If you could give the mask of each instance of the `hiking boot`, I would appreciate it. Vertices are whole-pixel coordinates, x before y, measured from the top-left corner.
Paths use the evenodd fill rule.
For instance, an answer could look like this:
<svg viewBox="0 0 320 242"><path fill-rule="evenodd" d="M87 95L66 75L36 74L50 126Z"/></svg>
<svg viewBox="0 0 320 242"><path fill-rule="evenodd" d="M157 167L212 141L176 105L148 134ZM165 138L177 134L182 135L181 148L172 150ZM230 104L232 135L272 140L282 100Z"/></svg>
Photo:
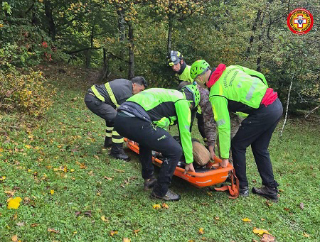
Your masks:
<svg viewBox="0 0 320 242"><path fill-rule="evenodd" d="M144 179L144 190L147 190L145 191L149 190L154 187L157 181L157 180L153 175L152 177L148 179Z"/></svg>
<svg viewBox="0 0 320 242"><path fill-rule="evenodd" d="M249 191L248 186L244 186L246 187L240 187L239 190L239 195L243 197L248 197L249 195Z"/></svg>
<svg viewBox="0 0 320 242"><path fill-rule="evenodd" d="M112 146L111 151L109 155L116 159L120 159L126 161L130 161L130 160L129 156L125 153L122 146L124 144L120 143L112 143Z"/></svg>
<svg viewBox="0 0 320 242"><path fill-rule="evenodd" d="M104 146L104 148L108 148L112 146L112 138L110 137L105 137Z"/></svg>
<svg viewBox="0 0 320 242"><path fill-rule="evenodd" d="M278 201L278 190L279 189L266 186L262 186L264 187L258 188L253 187L252 189L252 193L262 196L268 199L272 200L276 202Z"/></svg>
<svg viewBox="0 0 320 242"><path fill-rule="evenodd" d="M177 194L170 190L168 190L165 196L161 197L157 195L153 192L151 193L150 197L155 199L159 199L167 201L176 201L180 200L181 196L180 198L180 195Z"/></svg>

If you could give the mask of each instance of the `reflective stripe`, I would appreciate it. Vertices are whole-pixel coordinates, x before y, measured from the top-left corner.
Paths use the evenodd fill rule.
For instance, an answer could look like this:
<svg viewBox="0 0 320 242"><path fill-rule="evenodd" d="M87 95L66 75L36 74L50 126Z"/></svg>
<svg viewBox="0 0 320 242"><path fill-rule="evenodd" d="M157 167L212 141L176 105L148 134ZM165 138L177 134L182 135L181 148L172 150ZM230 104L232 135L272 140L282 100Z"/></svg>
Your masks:
<svg viewBox="0 0 320 242"><path fill-rule="evenodd" d="M117 102L113 92L111 88L109 83L105 83L105 87L113 104L118 108L120 106Z"/></svg>
<svg viewBox="0 0 320 242"><path fill-rule="evenodd" d="M108 131L112 131L114 128L115 127L111 127L107 126L106 129L107 133Z"/></svg>
<svg viewBox="0 0 320 242"><path fill-rule="evenodd" d="M119 135L119 133L117 131L113 130L112 133L112 142L115 143L123 143L124 141L123 137Z"/></svg>
<svg viewBox="0 0 320 242"><path fill-rule="evenodd" d="M218 126L225 124L225 120L224 119L220 119L222 120L219 120L216 122Z"/></svg>
<svg viewBox="0 0 320 242"><path fill-rule="evenodd" d="M103 102L105 102L105 98L99 93L94 84L91 88L91 89L97 98Z"/></svg>
<svg viewBox="0 0 320 242"><path fill-rule="evenodd" d="M258 85L258 83L261 81L259 80L255 78L254 78L253 82L246 96L246 100L249 101L250 101L250 100L252 97L255 90Z"/></svg>
<svg viewBox="0 0 320 242"><path fill-rule="evenodd" d="M107 132L106 135L106 137L111 138L112 137L112 133L111 132Z"/></svg>
<svg viewBox="0 0 320 242"><path fill-rule="evenodd" d="M107 137L111 138L112 136L113 127L108 127L107 125L106 130L106 137Z"/></svg>

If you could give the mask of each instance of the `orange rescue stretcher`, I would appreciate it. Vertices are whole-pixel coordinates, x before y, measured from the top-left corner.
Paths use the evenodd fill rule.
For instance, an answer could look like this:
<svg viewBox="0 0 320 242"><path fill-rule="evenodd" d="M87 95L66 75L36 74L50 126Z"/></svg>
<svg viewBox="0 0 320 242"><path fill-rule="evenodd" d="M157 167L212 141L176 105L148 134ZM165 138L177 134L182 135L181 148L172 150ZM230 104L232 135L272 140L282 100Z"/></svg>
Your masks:
<svg viewBox="0 0 320 242"><path fill-rule="evenodd" d="M200 169L196 169L195 168L196 172L189 172L185 173L185 168L177 166L174 172L174 175L183 179L195 186L199 188L202 188L224 183L230 174L231 185L227 185L217 188L218 187L213 188L217 191L228 191L230 195L230 198L237 198L239 194L239 182L235 174L233 166L229 163L227 167L223 168L218 164L222 161L217 157L215 157L214 161L207 164L206 167ZM139 147L138 143L131 140L125 138L126 143L128 148L129 148L136 153L139 154ZM154 155L152 157L153 164L159 167L161 166L162 162L161 158L159 158Z"/></svg>

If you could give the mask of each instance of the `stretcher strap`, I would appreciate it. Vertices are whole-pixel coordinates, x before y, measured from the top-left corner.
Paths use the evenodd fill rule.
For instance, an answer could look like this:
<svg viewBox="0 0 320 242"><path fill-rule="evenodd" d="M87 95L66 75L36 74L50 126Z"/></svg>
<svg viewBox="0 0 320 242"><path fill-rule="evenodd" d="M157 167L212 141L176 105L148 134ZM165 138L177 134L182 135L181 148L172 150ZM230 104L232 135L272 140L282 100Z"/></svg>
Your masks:
<svg viewBox="0 0 320 242"><path fill-rule="evenodd" d="M229 198L234 199L238 197L239 195L239 180L235 174L235 170L233 169L231 172L231 185L226 185L219 188L213 188L217 191L229 191L229 195L230 194Z"/></svg>

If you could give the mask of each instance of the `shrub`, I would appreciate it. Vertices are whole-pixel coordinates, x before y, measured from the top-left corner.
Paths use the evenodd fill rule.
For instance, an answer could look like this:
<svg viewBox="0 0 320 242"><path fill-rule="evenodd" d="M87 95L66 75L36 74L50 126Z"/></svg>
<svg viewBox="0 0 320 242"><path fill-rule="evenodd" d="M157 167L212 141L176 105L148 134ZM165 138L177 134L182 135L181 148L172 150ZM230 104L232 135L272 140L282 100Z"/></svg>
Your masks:
<svg viewBox="0 0 320 242"><path fill-rule="evenodd" d="M0 71L0 109L7 111L19 111L35 117L41 117L48 109L52 104L52 97L56 92L52 85L50 85L47 81L42 75L42 71L31 71L27 74L22 74L12 68L10 71L6 72Z"/></svg>

